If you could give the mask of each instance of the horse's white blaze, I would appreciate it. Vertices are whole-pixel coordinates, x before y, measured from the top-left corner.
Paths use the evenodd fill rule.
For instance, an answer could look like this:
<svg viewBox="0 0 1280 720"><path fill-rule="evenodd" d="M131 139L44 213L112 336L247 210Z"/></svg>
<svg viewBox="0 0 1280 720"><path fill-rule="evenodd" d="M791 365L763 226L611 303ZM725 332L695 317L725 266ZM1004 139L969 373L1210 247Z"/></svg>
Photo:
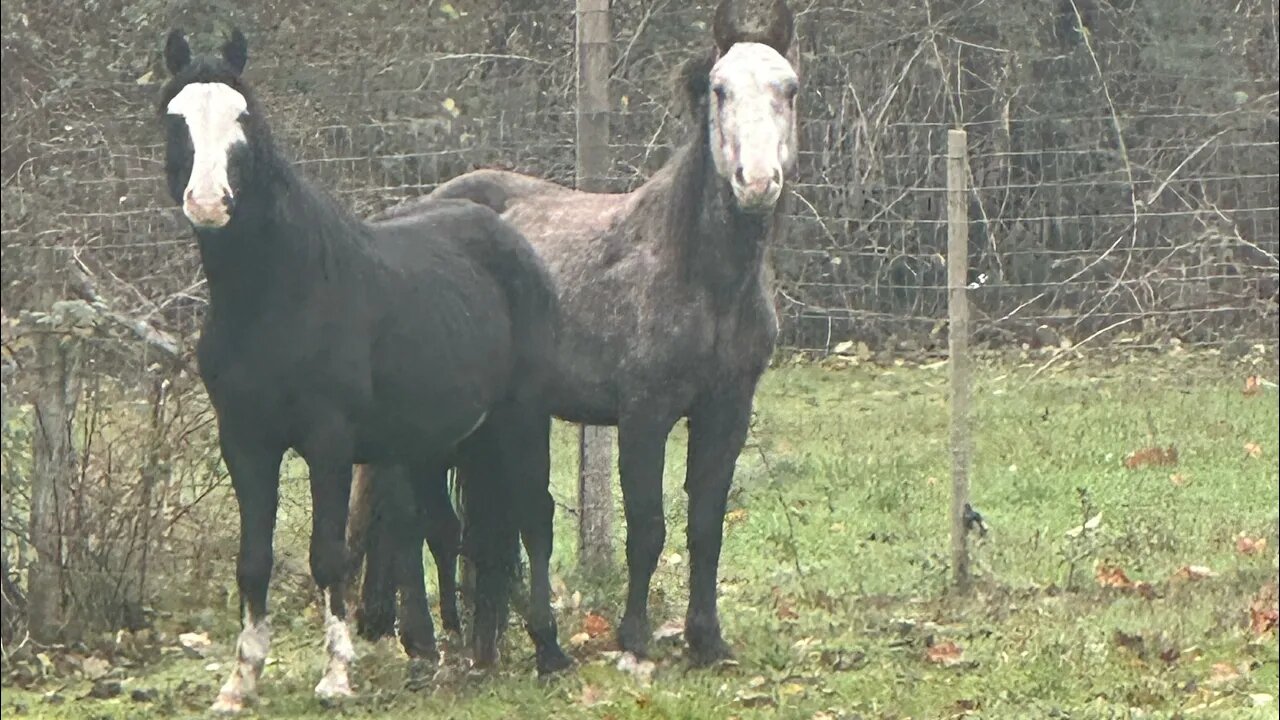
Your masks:
<svg viewBox="0 0 1280 720"><path fill-rule="evenodd" d="M770 46L757 43L739 43L732 46L713 66L710 79L713 88L719 88L723 94L723 102L713 92L709 119L713 157L718 173L729 181L740 202L755 206L772 206L780 195L783 177L794 162L796 139L794 108L786 89L798 82L797 75L785 58Z"/></svg>
<svg viewBox="0 0 1280 720"><path fill-rule="evenodd" d="M334 698L352 695L349 678L350 664L354 661L355 653L346 621L333 614L331 610L331 595L329 590L325 590L323 594L326 648L329 658L325 673L315 689L316 695L322 698Z"/></svg>
<svg viewBox="0 0 1280 720"><path fill-rule="evenodd" d="M229 210L223 199L232 196L228 173L230 153L235 145L245 143L246 137L240 119L247 111L247 101L241 93L223 83L190 83L183 88L168 102L167 113L184 118L192 142L193 154L191 173L184 194L183 209L189 220L199 226L224 226L229 220Z"/></svg>
<svg viewBox="0 0 1280 720"><path fill-rule="evenodd" d="M246 613L236 647L237 659L231 674L221 689L218 697L212 708L216 713L236 713L243 709L245 700L253 696L270 648L270 631L266 620L259 620Z"/></svg>

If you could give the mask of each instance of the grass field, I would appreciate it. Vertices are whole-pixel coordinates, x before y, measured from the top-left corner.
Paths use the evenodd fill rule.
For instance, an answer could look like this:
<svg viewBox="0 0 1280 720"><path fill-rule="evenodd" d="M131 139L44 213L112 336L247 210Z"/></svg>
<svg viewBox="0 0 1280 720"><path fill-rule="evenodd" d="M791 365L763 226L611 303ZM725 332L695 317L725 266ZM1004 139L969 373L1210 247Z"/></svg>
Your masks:
<svg viewBox="0 0 1280 720"><path fill-rule="evenodd" d="M568 675L546 683L533 679L531 650L521 632L511 629L500 674L445 683L428 692L403 689L405 662L394 646L361 644L355 679L359 697L336 708L323 708L310 696L323 664L315 609L275 612L275 644L256 714L268 718L361 717L412 718L951 718L1277 717L1277 635L1251 631L1251 602L1277 579L1280 415L1273 385L1250 397L1242 392L1249 368L1207 356L1140 356L1118 363L1063 367L1027 381L1035 365L983 366L974 394L975 461L971 497L991 529L974 547L977 587L968 598L947 594L948 425L946 367L793 367L770 370L757 399L758 418L731 497L721 578L721 619L739 662L712 670L688 670L676 642L656 644L652 674L619 671L608 632L575 648L581 665ZM201 715L224 676L235 629L234 594L222 590L210 610L179 617L146 663L114 662L105 678L122 682L118 698L83 699L93 683L78 675L53 675L29 688L5 688L2 711L52 718L165 718ZM667 469L668 544L655 579L651 615L655 625L682 618L685 600L683 428L670 442ZM587 582L573 573L574 519L562 511L555 559L562 642L584 631L588 612L616 622L623 596L621 579ZM569 428L557 428L555 491L563 506L573 506L574 456ZM186 657L171 636L178 629L206 630L216 643L205 658ZM1125 459L1142 448L1175 446L1177 464L1127 468ZM297 546L302 536L283 534L278 543ZM1166 459L1147 452L1136 461Z"/></svg>

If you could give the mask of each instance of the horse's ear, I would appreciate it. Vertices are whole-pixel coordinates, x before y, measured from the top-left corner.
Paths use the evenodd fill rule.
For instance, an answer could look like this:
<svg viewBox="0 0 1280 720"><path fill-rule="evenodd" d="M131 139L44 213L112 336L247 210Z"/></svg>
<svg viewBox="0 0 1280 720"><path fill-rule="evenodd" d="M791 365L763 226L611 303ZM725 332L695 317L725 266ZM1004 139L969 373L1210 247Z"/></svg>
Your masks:
<svg viewBox="0 0 1280 720"><path fill-rule="evenodd" d="M794 32L794 16L785 0L775 0L771 4L771 16L767 27L766 34L762 42L776 50L779 54L785 56L790 48Z"/></svg>
<svg viewBox="0 0 1280 720"><path fill-rule="evenodd" d="M247 63L247 39L238 28L233 28L230 37L222 47L222 54L225 61L236 75L241 75Z"/></svg>
<svg viewBox="0 0 1280 720"><path fill-rule="evenodd" d="M739 41L740 33L737 26L736 9L737 11L735 0L721 0L714 14L712 31L716 46L720 54L726 53L732 45Z"/></svg>
<svg viewBox="0 0 1280 720"><path fill-rule="evenodd" d="M183 31L176 27L168 35L165 46L164 53L166 68L171 75L176 75L188 66L191 61L191 51Z"/></svg>
<svg viewBox="0 0 1280 720"><path fill-rule="evenodd" d="M784 0L773 0L769 2L768 17L763 23L753 12L744 20L744 11L755 8L743 8L738 0L722 0L718 6L713 21L713 37L721 54L726 53L733 44L741 42L756 42L768 45L784 56L789 48L794 28L793 14Z"/></svg>

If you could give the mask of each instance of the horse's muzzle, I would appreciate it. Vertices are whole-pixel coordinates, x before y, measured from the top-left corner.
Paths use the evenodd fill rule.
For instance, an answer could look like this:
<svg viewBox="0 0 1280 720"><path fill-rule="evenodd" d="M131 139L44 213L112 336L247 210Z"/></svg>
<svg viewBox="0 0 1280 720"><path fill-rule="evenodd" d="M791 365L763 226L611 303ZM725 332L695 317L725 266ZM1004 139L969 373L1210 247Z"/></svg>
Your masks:
<svg viewBox="0 0 1280 720"><path fill-rule="evenodd" d="M234 205L232 194L228 191L222 192L220 196L208 197L197 197L189 188L184 197L183 210L184 214L193 225L200 228L220 228L225 226L229 223Z"/></svg>

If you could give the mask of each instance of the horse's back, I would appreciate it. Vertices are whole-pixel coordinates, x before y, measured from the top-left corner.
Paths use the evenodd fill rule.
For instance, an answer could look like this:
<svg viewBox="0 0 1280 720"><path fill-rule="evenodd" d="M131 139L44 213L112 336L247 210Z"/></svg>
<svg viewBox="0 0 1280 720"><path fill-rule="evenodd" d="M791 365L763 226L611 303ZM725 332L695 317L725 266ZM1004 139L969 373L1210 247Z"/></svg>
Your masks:
<svg viewBox="0 0 1280 720"><path fill-rule="evenodd" d="M480 276L490 280L502 294L510 325L516 369L522 387L538 385L534 378L548 373L560 324L560 308L554 283L543 261L520 232L488 207L468 200L436 198L419 204L416 212L397 215L372 223L375 233L385 238L376 244L386 244L386 252L400 254L388 260L415 263L447 253L455 261L450 278L442 278L440 282L461 282L468 278Z"/></svg>

